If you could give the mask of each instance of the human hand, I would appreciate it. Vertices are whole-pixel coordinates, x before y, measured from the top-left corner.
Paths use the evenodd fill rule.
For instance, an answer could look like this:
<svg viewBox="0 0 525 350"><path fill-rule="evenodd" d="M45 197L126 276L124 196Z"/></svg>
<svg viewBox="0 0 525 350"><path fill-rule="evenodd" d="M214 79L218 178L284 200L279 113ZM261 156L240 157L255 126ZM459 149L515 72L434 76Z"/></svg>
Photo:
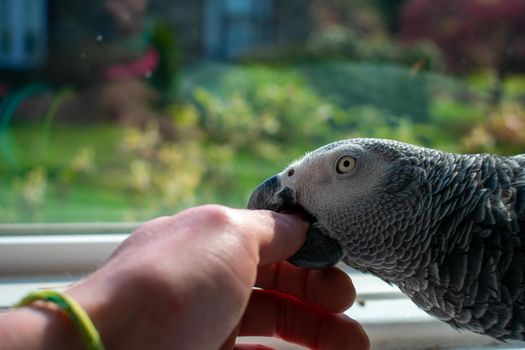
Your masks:
<svg viewBox="0 0 525 350"><path fill-rule="evenodd" d="M107 263L90 276L67 291L88 313L99 331L107 349L248 349L249 347L234 344L238 335L278 336L288 341L317 349L368 349L368 339L358 323L341 314L353 301L355 292L349 278L341 271L334 268L325 270L303 270L282 261L297 251L303 242L309 224L293 216L264 211L233 209L217 206L204 206L190 209L172 217L159 218L143 224L119 247ZM251 291L254 285L263 289Z"/></svg>

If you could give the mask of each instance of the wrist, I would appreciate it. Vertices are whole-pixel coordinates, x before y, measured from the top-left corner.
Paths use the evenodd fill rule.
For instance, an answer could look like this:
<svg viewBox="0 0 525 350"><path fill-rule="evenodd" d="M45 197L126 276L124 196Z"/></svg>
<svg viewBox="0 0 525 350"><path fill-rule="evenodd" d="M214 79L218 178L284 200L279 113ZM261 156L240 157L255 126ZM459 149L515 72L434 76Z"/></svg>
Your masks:
<svg viewBox="0 0 525 350"><path fill-rule="evenodd" d="M90 280L80 282L66 291L67 295L77 302L88 316L99 334L102 343L106 348L110 348L109 341L113 339L115 329L118 324L118 319L121 315L120 311L116 309L117 305L112 297L110 293L106 293L104 289L97 286Z"/></svg>
<svg viewBox="0 0 525 350"><path fill-rule="evenodd" d="M82 349L83 347L81 339L70 318L61 310L57 307L41 303L34 303L34 304L17 309L0 316L0 324L2 344L8 349L25 349L29 350L52 349Z"/></svg>
<svg viewBox="0 0 525 350"><path fill-rule="evenodd" d="M99 270L90 276L85 280L79 282L67 290L66 294L76 301L88 315L99 334L102 342L106 349L117 349L124 348L125 341L130 335L130 330L133 326L134 322L134 317L137 313L135 309L137 299L134 295L138 289L131 286L127 278L119 278L119 274L107 275L103 270ZM122 273L121 277L127 275Z"/></svg>

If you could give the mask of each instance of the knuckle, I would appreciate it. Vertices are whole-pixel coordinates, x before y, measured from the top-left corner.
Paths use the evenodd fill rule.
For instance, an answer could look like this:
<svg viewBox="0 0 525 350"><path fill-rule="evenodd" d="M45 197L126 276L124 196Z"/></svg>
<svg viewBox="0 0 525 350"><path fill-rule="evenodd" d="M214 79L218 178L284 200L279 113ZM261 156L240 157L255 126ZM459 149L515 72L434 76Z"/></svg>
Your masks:
<svg viewBox="0 0 525 350"><path fill-rule="evenodd" d="M215 235L219 231L226 240L231 244L231 248L238 254L240 254L250 261L258 261L258 251L259 247L255 236L249 234L238 213L235 209L219 205L207 205L197 208L206 219L209 225L215 229Z"/></svg>
<svg viewBox="0 0 525 350"><path fill-rule="evenodd" d="M234 225L236 221L234 215L233 210L227 207L219 205L212 204L208 204L194 208L198 217L212 225L218 227L228 227Z"/></svg>

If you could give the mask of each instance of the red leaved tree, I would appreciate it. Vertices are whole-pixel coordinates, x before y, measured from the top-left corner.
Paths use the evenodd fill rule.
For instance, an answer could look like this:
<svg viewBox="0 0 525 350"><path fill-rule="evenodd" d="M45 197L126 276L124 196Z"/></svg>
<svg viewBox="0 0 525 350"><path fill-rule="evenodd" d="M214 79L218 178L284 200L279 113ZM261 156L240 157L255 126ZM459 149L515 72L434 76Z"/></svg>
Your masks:
<svg viewBox="0 0 525 350"><path fill-rule="evenodd" d="M448 67L453 71L464 73L479 68L491 68L496 72L497 80L493 96L493 102L497 103L501 96L501 83L509 72L525 72L525 0L409 0L402 9L401 30L401 37L407 41L426 39L434 41L443 51L447 59Z"/></svg>

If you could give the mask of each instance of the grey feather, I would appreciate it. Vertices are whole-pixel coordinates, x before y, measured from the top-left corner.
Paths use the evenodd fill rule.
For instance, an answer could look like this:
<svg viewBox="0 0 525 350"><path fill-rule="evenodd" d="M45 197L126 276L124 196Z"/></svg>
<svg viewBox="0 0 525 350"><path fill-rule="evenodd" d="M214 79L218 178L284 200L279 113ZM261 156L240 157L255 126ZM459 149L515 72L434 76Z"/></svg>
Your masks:
<svg viewBox="0 0 525 350"><path fill-rule="evenodd" d="M339 245L344 262L356 269L376 275L388 282L396 285L422 309L455 327L489 335L499 339L525 339L525 155L502 157L486 154L464 155L448 153L389 140L369 139L352 139L329 144L306 155L273 178L271 193L261 185L253 194L249 204L250 208L265 208L280 211L304 211L318 231L310 237L314 242L332 238ZM336 262L325 258L338 250L331 245L331 251L300 251L302 259L299 265L307 267L323 267ZM335 163L345 155L356 159L356 166L349 173L341 174L335 171ZM287 200L275 197L284 190L289 191Z"/></svg>

